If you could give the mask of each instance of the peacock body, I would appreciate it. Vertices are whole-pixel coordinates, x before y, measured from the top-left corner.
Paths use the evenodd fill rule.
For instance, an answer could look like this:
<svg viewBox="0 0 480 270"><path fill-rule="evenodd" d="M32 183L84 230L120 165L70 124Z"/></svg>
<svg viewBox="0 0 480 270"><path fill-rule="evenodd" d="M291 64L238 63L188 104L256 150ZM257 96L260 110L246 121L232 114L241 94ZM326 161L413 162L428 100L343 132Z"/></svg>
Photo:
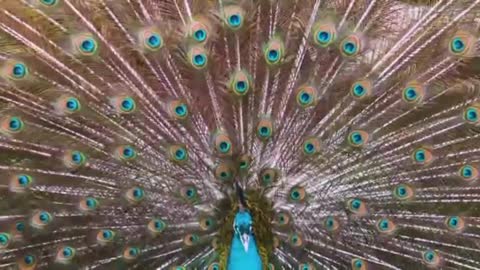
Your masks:
<svg viewBox="0 0 480 270"><path fill-rule="evenodd" d="M480 60L479 56L480 0L397 1L393 0L0 0L0 269L147 269L269 270L280 269L480 269L480 189L478 185L480 157Z"/></svg>

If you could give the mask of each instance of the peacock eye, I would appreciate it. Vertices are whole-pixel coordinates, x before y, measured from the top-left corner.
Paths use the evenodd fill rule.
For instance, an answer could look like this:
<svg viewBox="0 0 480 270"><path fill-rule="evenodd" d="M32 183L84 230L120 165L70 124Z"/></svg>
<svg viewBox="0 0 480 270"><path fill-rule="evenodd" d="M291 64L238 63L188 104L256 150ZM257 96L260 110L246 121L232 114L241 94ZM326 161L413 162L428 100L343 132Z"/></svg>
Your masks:
<svg viewBox="0 0 480 270"><path fill-rule="evenodd" d="M39 0L41 4L42 4L46 6L55 6L58 2L58 0Z"/></svg>
<svg viewBox="0 0 480 270"><path fill-rule="evenodd" d="M3 249L7 248L11 242L11 238L10 234L6 233L0 233L0 250Z"/></svg>
<svg viewBox="0 0 480 270"><path fill-rule="evenodd" d="M162 40L161 36L157 33L151 33L145 38L145 42L148 47L152 49L157 49L161 47L162 45Z"/></svg>
<svg viewBox="0 0 480 270"><path fill-rule="evenodd" d="M12 77L16 79L21 79L25 77L28 73L28 69L26 65L22 63L17 63L13 65L12 72Z"/></svg>
<svg viewBox="0 0 480 270"><path fill-rule="evenodd" d="M192 47L189 52L188 54L190 63L194 68L199 70L205 68L207 65L208 60L206 52L207 51L203 48L198 46L196 47Z"/></svg>

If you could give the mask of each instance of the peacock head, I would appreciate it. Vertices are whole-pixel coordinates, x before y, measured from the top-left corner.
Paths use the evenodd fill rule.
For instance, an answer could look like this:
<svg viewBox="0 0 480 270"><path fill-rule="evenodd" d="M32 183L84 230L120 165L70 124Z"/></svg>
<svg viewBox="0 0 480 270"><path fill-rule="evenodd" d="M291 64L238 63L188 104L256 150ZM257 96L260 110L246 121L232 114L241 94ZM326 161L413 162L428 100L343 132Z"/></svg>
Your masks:
<svg viewBox="0 0 480 270"><path fill-rule="evenodd" d="M238 237L238 238L241 242L245 250L245 252L248 252L250 237L253 237L253 221L252 217L249 212L245 211L239 211L236 215L235 217L233 226L234 230L234 237Z"/></svg>

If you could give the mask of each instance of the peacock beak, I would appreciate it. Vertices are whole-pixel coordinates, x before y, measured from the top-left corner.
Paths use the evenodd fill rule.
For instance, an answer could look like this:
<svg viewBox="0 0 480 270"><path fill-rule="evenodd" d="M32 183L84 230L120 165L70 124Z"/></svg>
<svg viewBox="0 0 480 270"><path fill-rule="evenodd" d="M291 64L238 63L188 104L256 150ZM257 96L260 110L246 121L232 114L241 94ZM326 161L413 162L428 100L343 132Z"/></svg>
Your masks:
<svg viewBox="0 0 480 270"><path fill-rule="evenodd" d="M245 252L248 252L249 244L249 240L250 236L247 234L245 233L240 236L242 244L245 250Z"/></svg>

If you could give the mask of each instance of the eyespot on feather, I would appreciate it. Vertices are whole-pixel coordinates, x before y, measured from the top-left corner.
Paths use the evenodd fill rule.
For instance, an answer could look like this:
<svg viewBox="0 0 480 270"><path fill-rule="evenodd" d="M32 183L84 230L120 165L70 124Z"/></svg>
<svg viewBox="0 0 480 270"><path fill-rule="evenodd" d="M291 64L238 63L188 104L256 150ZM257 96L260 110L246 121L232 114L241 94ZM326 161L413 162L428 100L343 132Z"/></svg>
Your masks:
<svg viewBox="0 0 480 270"><path fill-rule="evenodd" d="M188 185L181 188L180 189L180 195L183 199L185 201L188 203L193 203L191 204L197 203L199 199L198 190L195 186L191 185Z"/></svg>
<svg viewBox="0 0 480 270"><path fill-rule="evenodd" d="M423 147L423 146L414 150L412 154L412 158L415 163L421 165L429 165L433 160L434 156L429 147Z"/></svg>
<svg viewBox="0 0 480 270"><path fill-rule="evenodd" d="M396 225L391 219L387 218L380 218L376 223L376 228L377 230L380 234L389 235L393 234L396 231L397 227Z"/></svg>
<svg viewBox="0 0 480 270"><path fill-rule="evenodd" d="M246 96L249 92L251 88L252 84L252 79L250 74L243 70L238 70L233 73L230 78L229 83L229 90L236 96L241 97Z"/></svg>
<svg viewBox="0 0 480 270"><path fill-rule="evenodd" d="M463 112L463 118L466 123L474 125L478 125L480 122L480 104L476 103L465 108Z"/></svg>
<svg viewBox="0 0 480 270"><path fill-rule="evenodd" d="M199 224L200 228L204 231L209 231L215 228L216 226L216 221L214 217L210 216L204 216L199 218Z"/></svg>
<svg viewBox="0 0 480 270"><path fill-rule="evenodd" d="M119 95L112 98L111 98L110 102L116 112L120 114L130 114L135 112L137 108L136 102L134 98L132 96L126 95Z"/></svg>
<svg viewBox="0 0 480 270"><path fill-rule="evenodd" d="M190 234L185 235L183 239L183 241L184 245L189 247L198 244L200 240L200 238L197 234L193 233L188 233Z"/></svg>
<svg viewBox="0 0 480 270"><path fill-rule="evenodd" d="M9 189L11 192L18 193L23 193L27 191L32 185L34 181L33 177L27 174L16 174L11 177L9 183Z"/></svg>
<svg viewBox="0 0 480 270"><path fill-rule="evenodd" d="M318 153L320 153L319 152L321 148L321 144L319 139L315 137L310 137L305 140L302 145L302 153L308 156L312 156Z"/></svg>
<svg viewBox="0 0 480 270"><path fill-rule="evenodd" d="M256 133L258 138L263 141L266 141L272 137L274 132L274 124L272 120L268 117L262 117L259 121L256 128Z"/></svg>
<svg viewBox="0 0 480 270"><path fill-rule="evenodd" d="M393 195L395 199L403 201L411 200L414 196L414 191L412 187L406 184L397 184L399 185L395 186L392 192Z"/></svg>
<svg viewBox="0 0 480 270"><path fill-rule="evenodd" d="M363 100L371 96L373 92L373 86L371 81L367 79L363 79L353 83L350 89L350 94L354 99L359 100Z"/></svg>
<svg viewBox="0 0 480 270"><path fill-rule="evenodd" d="M479 172L477 168L477 167L474 166L469 164L465 164L458 170L458 174L461 179L469 183L472 183L477 181L479 177Z"/></svg>
<svg viewBox="0 0 480 270"><path fill-rule="evenodd" d="M92 197L88 197L81 199L79 203L79 208L82 212L87 213L91 213L95 211L99 206L99 204L98 200Z"/></svg>
<svg viewBox="0 0 480 270"><path fill-rule="evenodd" d="M265 168L264 170L263 168L259 175L259 180L260 184L264 187L267 187L272 185L276 183L279 177L279 172L276 170L272 168Z"/></svg>
<svg viewBox="0 0 480 270"><path fill-rule="evenodd" d="M63 162L65 166L72 169L76 169L84 166L87 162L87 158L83 152L76 150L66 150L63 156Z"/></svg>
<svg viewBox="0 0 480 270"><path fill-rule="evenodd" d="M86 56L84 57L92 56L96 55L98 53L98 49L99 47L98 42L94 36L90 33L81 33L79 34L73 35L71 38L71 45L73 50L76 55L81 56Z"/></svg>
<svg viewBox="0 0 480 270"><path fill-rule="evenodd" d="M218 131L214 133L212 141L213 141L214 149L217 154L224 157L227 156L231 156L233 152L233 144L228 134L220 130L218 130Z"/></svg>
<svg viewBox="0 0 480 270"><path fill-rule="evenodd" d="M297 105L301 107L302 108L306 108L311 107L316 105L317 101L317 92L315 88L311 86L305 85L300 87L299 87L296 92L296 99Z"/></svg>
<svg viewBox="0 0 480 270"><path fill-rule="evenodd" d="M300 233L294 232L290 234L288 238L288 241L291 246L295 248L299 248L303 246L303 238Z"/></svg>
<svg viewBox="0 0 480 270"><path fill-rule="evenodd" d="M97 234L96 239L98 244L102 246L104 246L110 244L114 241L116 234L113 230L107 229L103 229L105 230L100 230Z"/></svg>
<svg viewBox="0 0 480 270"><path fill-rule="evenodd" d="M179 163L186 162L188 159L188 152L187 148L183 145L171 145L168 149L168 153L170 158L173 162L177 162Z"/></svg>
<svg viewBox="0 0 480 270"><path fill-rule="evenodd" d="M301 263L300 265L299 263L298 270L315 270L315 268L312 264L308 263Z"/></svg>
<svg viewBox="0 0 480 270"><path fill-rule="evenodd" d="M285 52L285 46L282 40L277 37L273 37L265 46L264 44L263 51L265 60L268 65L273 66L279 64L283 60Z"/></svg>
<svg viewBox="0 0 480 270"><path fill-rule="evenodd" d="M347 207L350 212L355 215L361 217L366 215L367 213L367 209L366 205L363 201L358 198L352 198L354 199L349 199L347 202Z"/></svg>
<svg viewBox="0 0 480 270"><path fill-rule="evenodd" d="M186 102L182 100L173 100L175 101L170 101L168 104L168 111L171 117L176 120L183 120L187 119L189 114L189 110L188 106Z"/></svg>
<svg viewBox="0 0 480 270"><path fill-rule="evenodd" d="M475 56L475 49L476 51L475 45L478 39L470 33L464 30L460 30L453 35L450 39L448 44L449 52L455 56L460 57L471 57Z"/></svg>
<svg viewBox="0 0 480 270"><path fill-rule="evenodd" d="M445 220L445 224L448 230L455 233L459 233L463 231L465 229L465 225L466 225L465 221L462 217L458 216L447 216Z"/></svg>
<svg viewBox="0 0 480 270"><path fill-rule="evenodd" d="M57 263L64 264L70 264L75 257L76 253L76 249L72 247L68 246L61 246L57 251L56 257L55 260Z"/></svg>
<svg viewBox="0 0 480 270"><path fill-rule="evenodd" d="M436 267L440 265L441 259L440 255L434 250L427 250L422 253L422 258L424 263L429 267Z"/></svg>
<svg viewBox="0 0 480 270"><path fill-rule="evenodd" d="M362 37L358 34L350 34L350 35L344 38L340 43L340 51L344 57L354 57L358 56L361 52L363 52L365 46L365 42Z"/></svg>
<svg viewBox="0 0 480 270"><path fill-rule="evenodd" d="M18 134L22 132L25 128L25 124L23 120L20 116L13 116L7 115L1 118L1 133L7 136L13 136Z"/></svg>
<svg viewBox="0 0 480 270"><path fill-rule="evenodd" d="M230 163L219 163L215 169L215 177L220 181L223 183L227 183L231 181L234 177L235 173L235 171L233 167Z"/></svg>
<svg viewBox="0 0 480 270"><path fill-rule="evenodd" d="M307 195L306 192L305 188L304 188L300 186L296 186L292 188L291 188L288 194L289 194L289 201L291 202L300 203L304 201L305 201Z"/></svg>
<svg viewBox="0 0 480 270"><path fill-rule="evenodd" d="M323 224L326 230L330 232L334 232L337 231L340 225L337 219L333 216L327 216L324 220Z"/></svg>
<svg viewBox="0 0 480 270"><path fill-rule="evenodd" d="M19 270L35 270L38 263L37 258L35 255L31 254L25 254L24 256L20 257L17 261L17 266Z"/></svg>
<svg viewBox="0 0 480 270"><path fill-rule="evenodd" d="M336 41L337 35L337 33L335 25L331 22L326 22L320 21L315 24L312 30L312 34L313 40L316 45L324 48L327 47Z"/></svg>
<svg viewBox="0 0 480 270"><path fill-rule="evenodd" d="M157 218L151 219L147 226L149 231L153 236L157 236L163 232L164 232L167 226L165 222L161 219Z"/></svg>
<svg viewBox="0 0 480 270"><path fill-rule="evenodd" d="M244 13L245 15L245 11L240 6L234 5L228 5L223 8L223 15L224 25L228 27L229 30L236 31L240 29L241 29L244 24L245 18Z"/></svg>
<svg viewBox="0 0 480 270"><path fill-rule="evenodd" d="M15 81L19 81L27 79L30 75L29 68L24 62L14 59L9 59L3 63L1 70L2 74L1 73L2 77L8 80Z"/></svg>
<svg viewBox="0 0 480 270"><path fill-rule="evenodd" d="M291 216L286 212L282 212L284 211L277 213L275 216L275 223L280 226L283 227L287 226L289 225L291 220Z"/></svg>
<svg viewBox="0 0 480 270"><path fill-rule="evenodd" d="M244 172L248 171L251 166L252 160L251 156L244 154L239 157L239 163L238 161L239 167L240 172Z"/></svg>
<svg viewBox="0 0 480 270"><path fill-rule="evenodd" d="M160 50L164 45L164 40L162 36L160 30L155 27L147 27L139 30L137 34L138 42L142 49L147 52L155 52Z"/></svg>
<svg viewBox="0 0 480 270"><path fill-rule="evenodd" d="M187 29L188 36L190 39L198 43L202 43L207 42L210 37L211 31L210 33L210 28L211 28L209 24L205 19L202 18L197 20L193 20L188 26L188 31Z"/></svg>
<svg viewBox="0 0 480 270"><path fill-rule="evenodd" d="M127 201L131 204L137 204L141 202L145 199L145 192L143 188L136 186L136 187L129 188L125 194L125 197Z"/></svg>
<svg viewBox="0 0 480 270"><path fill-rule="evenodd" d="M57 99L54 103L54 108L56 112L60 115L70 115L76 113L80 111L82 107L80 101L75 97L67 95L63 95Z"/></svg>
<svg viewBox="0 0 480 270"><path fill-rule="evenodd" d="M131 161L135 160L137 156L137 152L135 148L133 146L129 145L121 145L123 146L118 146L115 151L115 156L118 160L125 161Z"/></svg>
<svg viewBox="0 0 480 270"><path fill-rule="evenodd" d="M220 270L221 268L220 269L220 264L216 262L213 262L215 263L211 263L208 267L208 270Z"/></svg>
<svg viewBox="0 0 480 270"><path fill-rule="evenodd" d="M141 252L141 251L138 247L132 246L128 246L124 248L122 255L123 259L128 262L132 262L136 260L140 256Z"/></svg>
<svg viewBox="0 0 480 270"><path fill-rule="evenodd" d="M40 230L44 229L49 225L52 223L53 219L52 215L48 212L43 210L36 210L30 220L30 225L35 228Z"/></svg>
<svg viewBox="0 0 480 270"><path fill-rule="evenodd" d="M202 70L203 69L207 66L208 62L207 52L204 47L198 46L194 46L192 47L191 47L187 54L188 58L187 59L191 66L196 69L198 70Z"/></svg>
<svg viewBox="0 0 480 270"><path fill-rule="evenodd" d="M348 136L348 142L350 146L358 148L361 147L365 146L368 143L369 139L369 135L366 131L362 130L355 130L351 132L350 132Z"/></svg>
<svg viewBox="0 0 480 270"><path fill-rule="evenodd" d="M420 104L424 99L426 91L425 87L421 84L415 81L409 82L402 91L402 100L408 104Z"/></svg>
<svg viewBox="0 0 480 270"><path fill-rule="evenodd" d="M0 251L7 249L13 241L11 234L4 232L0 232Z"/></svg>
<svg viewBox="0 0 480 270"><path fill-rule="evenodd" d="M365 260L358 258L354 258L353 260L352 258L351 264L352 270L367 270L367 264Z"/></svg>

